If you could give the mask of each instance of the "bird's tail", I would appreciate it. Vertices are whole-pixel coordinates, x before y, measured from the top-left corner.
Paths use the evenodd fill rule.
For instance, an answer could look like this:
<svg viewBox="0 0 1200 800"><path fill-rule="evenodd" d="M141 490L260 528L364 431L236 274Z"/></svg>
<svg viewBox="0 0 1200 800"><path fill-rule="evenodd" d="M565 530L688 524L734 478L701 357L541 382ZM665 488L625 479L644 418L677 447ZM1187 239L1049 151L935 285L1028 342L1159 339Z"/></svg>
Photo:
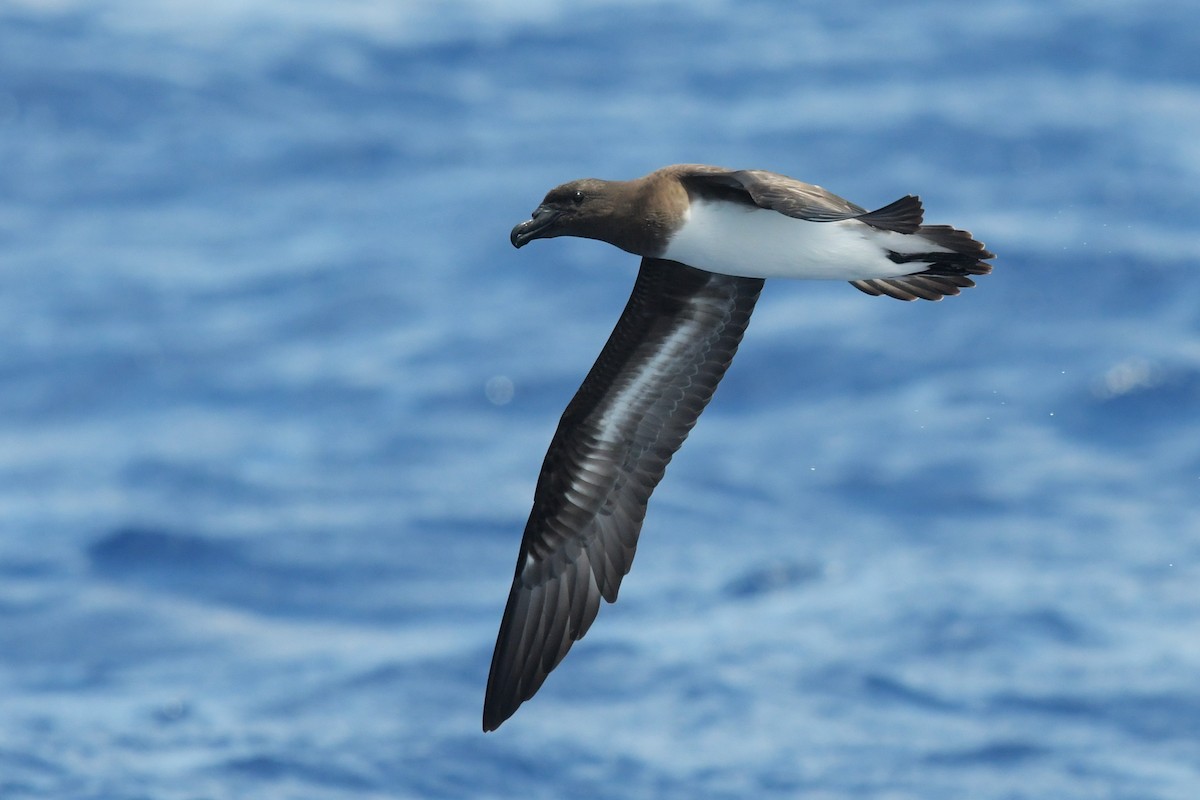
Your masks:
<svg viewBox="0 0 1200 800"><path fill-rule="evenodd" d="M935 248L924 252L889 253L889 259L898 264L912 264L915 272L899 277L850 281L852 285L864 292L873 295L883 295L907 301L918 299L935 301L947 296L960 294L961 289L973 287L976 283L968 276L989 274L993 267L986 261L995 257L982 243L974 239L969 232L944 225L923 225L920 200L910 196L859 219L870 223L869 217L895 215L895 211L886 215L881 213L904 204L908 212L906 222L912 221L914 205L916 225L904 232L927 242Z"/></svg>

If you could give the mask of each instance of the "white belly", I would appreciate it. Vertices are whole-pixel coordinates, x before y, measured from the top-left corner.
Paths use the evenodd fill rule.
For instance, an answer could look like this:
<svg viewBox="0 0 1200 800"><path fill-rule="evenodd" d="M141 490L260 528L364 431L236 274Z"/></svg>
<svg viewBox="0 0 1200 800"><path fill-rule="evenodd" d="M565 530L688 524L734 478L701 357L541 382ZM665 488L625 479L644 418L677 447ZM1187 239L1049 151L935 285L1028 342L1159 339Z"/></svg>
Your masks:
<svg viewBox="0 0 1200 800"><path fill-rule="evenodd" d="M879 230L856 220L829 222L811 222L788 217L777 212L725 202L692 202L683 226L676 232L662 257L705 270L744 277L854 280L894 277L923 271L927 265L921 262L898 264L888 258L886 253L950 252L918 236Z"/></svg>

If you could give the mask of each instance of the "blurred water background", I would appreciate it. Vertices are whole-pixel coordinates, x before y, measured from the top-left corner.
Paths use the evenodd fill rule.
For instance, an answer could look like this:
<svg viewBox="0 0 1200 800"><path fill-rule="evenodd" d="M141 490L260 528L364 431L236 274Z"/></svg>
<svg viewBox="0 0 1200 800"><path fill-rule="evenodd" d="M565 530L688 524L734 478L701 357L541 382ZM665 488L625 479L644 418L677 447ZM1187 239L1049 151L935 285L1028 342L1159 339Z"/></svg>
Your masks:
<svg viewBox="0 0 1200 800"><path fill-rule="evenodd" d="M1200 795L1200 275L1200 13L1192 0L803 3L628 1L8 0L0 19L0 798L652 798L1194 798ZM638 560L621 594L534 699L495 735L478 732L484 680L537 470L555 423L625 303L637 261L599 243L560 239L513 251L506 236L553 184L579 177L629 178L683 160L768 169L820 184L867 207L920 193L930 222L967 227L998 253L996 272L960 297L930 305L866 297L845 284L769 283L734 367L651 503Z"/></svg>

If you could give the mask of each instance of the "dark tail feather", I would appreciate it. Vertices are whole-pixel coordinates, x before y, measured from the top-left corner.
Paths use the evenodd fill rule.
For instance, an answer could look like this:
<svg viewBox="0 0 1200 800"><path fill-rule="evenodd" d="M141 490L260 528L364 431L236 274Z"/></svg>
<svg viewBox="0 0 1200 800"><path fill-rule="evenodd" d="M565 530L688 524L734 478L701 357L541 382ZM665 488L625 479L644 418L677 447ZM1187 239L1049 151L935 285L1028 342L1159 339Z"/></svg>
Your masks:
<svg viewBox="0 0 1200 800"><path fill-rule="evenodd" d="M909 275L893 278L850 281L852 285L864 292L875 296L884 295L907 301L922 299L936 301L945 296L958 295L963 288L973 287L976 283L968 276L990 274L993 266L985 261L995 257L982 243L974 239L969 232L944 225L920 225L912 234L951 252L889 253L889 259L898 264L926 265L924 269Z"/></svg>
<svg viewBox="0 0 1200 800"><path fill-rule="evenodd" d="M995 255L986 249L983 243L973 239L969 232L961 230L945 225L923 225L917 231L917 235L922 237L939 246L947 248L959 255L972 256L978 260L994 259ZM991 269L989 265L985 271L974 274L987 274Z"/></svg>

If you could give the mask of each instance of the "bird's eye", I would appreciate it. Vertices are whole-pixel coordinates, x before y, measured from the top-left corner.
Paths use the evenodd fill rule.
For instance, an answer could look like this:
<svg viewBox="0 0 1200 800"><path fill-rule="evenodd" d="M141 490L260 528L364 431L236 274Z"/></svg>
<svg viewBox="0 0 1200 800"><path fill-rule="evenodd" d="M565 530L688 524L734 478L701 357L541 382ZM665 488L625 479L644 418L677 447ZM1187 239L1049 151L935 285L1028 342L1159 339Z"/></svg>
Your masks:
<svg viewBox="0 0 1200 800"><path fill-rule="evenodd" d="M584 198L584 193L580 190L576 190L572 196L572 200L575 205L579 205L583 202Z"/></svg>

